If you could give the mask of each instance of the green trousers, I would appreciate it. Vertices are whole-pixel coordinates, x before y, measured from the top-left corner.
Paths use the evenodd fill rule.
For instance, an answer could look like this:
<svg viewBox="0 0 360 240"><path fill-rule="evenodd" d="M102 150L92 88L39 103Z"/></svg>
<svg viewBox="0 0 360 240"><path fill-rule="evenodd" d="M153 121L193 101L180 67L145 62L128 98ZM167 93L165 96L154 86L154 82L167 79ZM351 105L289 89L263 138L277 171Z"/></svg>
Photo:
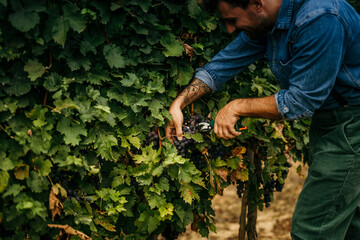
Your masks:
<svg viewBox="0 0 360 240"><path fill-rule="evenodd" d="M292 222L291 236L293 240L360 240L360 107L350 108L316 113L313 117L310 129L310 155L308 175L295 207Z"/></svg>

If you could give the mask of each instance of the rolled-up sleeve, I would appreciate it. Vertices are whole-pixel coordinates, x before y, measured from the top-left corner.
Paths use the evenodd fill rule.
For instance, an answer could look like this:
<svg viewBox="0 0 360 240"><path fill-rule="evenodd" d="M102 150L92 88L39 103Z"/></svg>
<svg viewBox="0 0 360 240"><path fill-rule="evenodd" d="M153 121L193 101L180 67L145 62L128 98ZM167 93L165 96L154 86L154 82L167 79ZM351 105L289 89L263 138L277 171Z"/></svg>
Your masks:
<svg viewBox="0 0 360 240"><path fill-rule="evenodd" d="M266 50L266 40L260 41L254 41L249 39L245 33L241 32L234 41L233 41L225 48L215 55L211 61L200 68L196 69L195 74L195 78L199 79L205 83L214 91L218 91L224 83L235 76L243 69L264 55Z"/></svg>
<svg viewBox="0 0 360 240"><path fill-rule="evenodd" d="M293 48L294 56L291 60L292 64L291 74L289 80L289 87L280 91L274 95L279 114L285 119L292 120L303 118L311 117L317 109L321 107L324 102L329 96L333 87L334 87L337 75L341 67L346 48L347 36L346 30L336 15L330 14L325 14L309 22L298 27L293 36L294 42Z"/></svg>

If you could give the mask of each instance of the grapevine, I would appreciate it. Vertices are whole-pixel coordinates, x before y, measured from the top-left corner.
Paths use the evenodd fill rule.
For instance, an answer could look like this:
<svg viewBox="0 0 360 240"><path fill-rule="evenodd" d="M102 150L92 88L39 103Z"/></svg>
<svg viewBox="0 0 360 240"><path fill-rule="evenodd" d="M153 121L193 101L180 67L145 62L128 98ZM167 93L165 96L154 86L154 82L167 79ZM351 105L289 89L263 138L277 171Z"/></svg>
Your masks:
<svg viewBox="0 0 360 240"><path fill-rule="evenodd" d="M199 133L199 123L214 120L219 110L232 99L243 97L256 97L274 94L279 88L267 65L262 61L250 66L217 93L206 96L184 111L183 140L165 138L164 129L171 117L168 111L171 103L192 79L195 71L231 41L219 19L203 11L196 0L184 1L86 1L1 0L0 8L0 92L0 239L55 239L59 238L124 239L153 239L161 234L168 239L176 239L189 225L202 236L207 237L216 227L211 201L229 186L236 184L239 197L261 210L272 201L273 191L281 191L289 168L287 160L306 161L309 120L300 120L292 122L250 118L239 119L238 125L248 127L238 138L226 141L217 138L213 132ZM250 151L256 155L256 162L247 156Z"/></svg>

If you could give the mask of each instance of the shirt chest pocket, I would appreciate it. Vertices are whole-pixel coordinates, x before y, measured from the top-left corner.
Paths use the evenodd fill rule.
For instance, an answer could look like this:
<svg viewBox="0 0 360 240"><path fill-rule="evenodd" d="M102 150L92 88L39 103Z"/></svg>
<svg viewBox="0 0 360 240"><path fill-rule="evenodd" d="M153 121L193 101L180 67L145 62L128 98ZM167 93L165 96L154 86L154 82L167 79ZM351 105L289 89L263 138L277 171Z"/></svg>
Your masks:
<svg viewBox="0 0 360 240"><path fill-rule="evenodd" d="M292 72L293 62L294 60L292 54L292 48L291 44L287 44L287 47L280 47L279 50L278 58L276 62L277 64L278 71L280 76L281 82L285 82L288 83L289 81L290 76Z"/></svg>

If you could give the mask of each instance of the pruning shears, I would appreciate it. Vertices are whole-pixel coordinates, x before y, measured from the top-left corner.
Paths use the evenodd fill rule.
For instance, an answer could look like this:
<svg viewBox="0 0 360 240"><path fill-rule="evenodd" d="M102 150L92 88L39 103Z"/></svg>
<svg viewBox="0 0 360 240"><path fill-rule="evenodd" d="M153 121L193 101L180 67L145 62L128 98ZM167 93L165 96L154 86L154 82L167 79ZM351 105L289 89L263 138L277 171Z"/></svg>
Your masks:
<svg viewBox="0 0 360 240"><path fill-rule="evenodd" d="M211 132L214 128L214 120L209 121L211 122L200 122L198 127L198 131L202 133L204 133ZM240 132L247 129L247 127L245 126L243 127L242 127L236 130L236 131Z"/></svg>

